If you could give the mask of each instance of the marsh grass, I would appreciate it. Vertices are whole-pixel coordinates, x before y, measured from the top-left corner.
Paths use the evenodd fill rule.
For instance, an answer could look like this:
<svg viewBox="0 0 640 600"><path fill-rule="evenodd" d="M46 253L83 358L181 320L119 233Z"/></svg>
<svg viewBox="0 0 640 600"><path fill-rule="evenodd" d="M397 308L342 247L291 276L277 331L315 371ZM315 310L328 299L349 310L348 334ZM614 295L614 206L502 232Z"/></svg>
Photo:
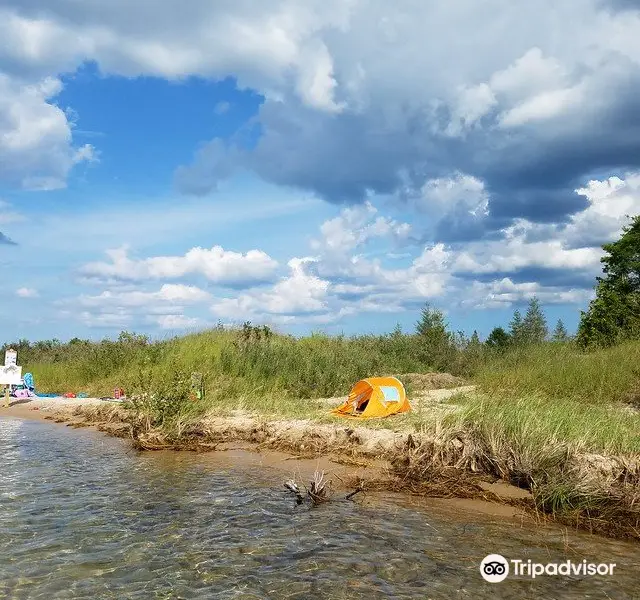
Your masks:
<svg viewBox="0 0 640 600"><path fill-rule="evenodd" d="M557 399L552 402L541 396L530 396L514 399L481 395L457 398L462 408L445 419L453 426L478 429L486 440L490 440L496 448L506 442L518 446L521 452L537 453L558 443L572 444L589 451L611 454L640 454L640 413L614 405L591 405L587 407L579 400L567 399Z"/></svg>

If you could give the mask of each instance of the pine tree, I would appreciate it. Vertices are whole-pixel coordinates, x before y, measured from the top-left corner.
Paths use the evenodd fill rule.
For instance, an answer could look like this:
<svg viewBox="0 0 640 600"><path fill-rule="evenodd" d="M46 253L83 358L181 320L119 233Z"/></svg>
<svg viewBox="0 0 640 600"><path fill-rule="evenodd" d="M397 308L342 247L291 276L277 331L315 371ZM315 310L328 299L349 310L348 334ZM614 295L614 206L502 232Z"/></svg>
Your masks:
<svg viewBox="0 0 640 600"><path fill-rule="evenodd" d="M447 331L447 325L444 318L444 314L439 310L430 306L427 302L421 312L421 317L416 326L416 330L419 335L434 341L449 340L449 334Z"/></svg>
<svg viewBox="0 0 640 600"><path fill-rule="evenodd" d="M568 333L564 324L562 320L558 318L558 320L553 333L553 340L557 342L564 342L568 340Z"/></svg>
<svg viewBox="0 0 640 600"><path fill-rule="evenodd" d="M482 360L485 348L481 342L478 334L476 330L474 330L470 338L466 339L466 344L459 349L464 350L464 368L470 372L474 372Z"/></svg>
<svg viewBox="0 0 640 600"><path fill-rule="evenodd" d="M488 347L502 352L506 350L511 342L511 338L509 334L501 327L495 327L490 333L484 344Z"/></svg>
<svg viewBox="0 0 640 600"><path fill-rule="evenodd" d="M519 345L523 343L523 320L520 311L516 309L510 322L509 327L510 331L509 332L511 342L515 345Z"/></svg>
<svg viewBox="0 0 640 600"><path fill-rule="evenodd" d="M442 312L426 303L421 312L421 317L416 326L416 330L420 340L420 352L422 361L429 365L436 370L443 370L449 367L455 355L456 349L454 343L454 336L448 331L446 321Z"/></svg>
<svg viewBox="0 0 640 600"><path fill-rule="evenodd" d="M548 329L546 319L542 310L538 299L535 296L530 300L528 308L522 323L522 337L525 344L534 344L544 342L548 334Z"/></svg>

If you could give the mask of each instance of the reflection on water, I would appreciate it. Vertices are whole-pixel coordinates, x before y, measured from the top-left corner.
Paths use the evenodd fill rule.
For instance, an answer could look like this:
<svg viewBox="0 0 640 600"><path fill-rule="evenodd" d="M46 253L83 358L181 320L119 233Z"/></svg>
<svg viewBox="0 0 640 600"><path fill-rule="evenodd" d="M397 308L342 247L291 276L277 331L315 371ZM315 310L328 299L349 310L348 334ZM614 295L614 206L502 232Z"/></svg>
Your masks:
<svg viewBox="0 0 640 600"><path fill-rule="evenodd" d="M207 598L282 599L471 598L581 598L607 599L636 598L640 570L638 546L584 535L571 535L568 549L560 530L528 530L512 523L492 523L484 519L455 518L440 511L402 507L389 498L373 502L335 502L313 510L296 506L281 488L282 472L248 466L235 467L222 457L184 453L136 454L121 441L54 425L0 418L0 598L49 600L61 598L173 599ZM478 569L484 555L498 552L508 557L541 562L577 561L614 562L618 565L613 578L548 577L491 584L482 581Z"/></svg>

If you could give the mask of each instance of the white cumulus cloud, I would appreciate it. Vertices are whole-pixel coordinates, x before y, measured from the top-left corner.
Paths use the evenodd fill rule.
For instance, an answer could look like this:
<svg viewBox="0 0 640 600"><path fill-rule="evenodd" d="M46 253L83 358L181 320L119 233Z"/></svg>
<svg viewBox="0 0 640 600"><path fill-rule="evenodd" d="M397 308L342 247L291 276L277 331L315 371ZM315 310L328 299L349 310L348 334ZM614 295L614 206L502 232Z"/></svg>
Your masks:
<svg viewBox="0 0 640 600"><path fill-rule="evenodd" d="M220 299L214 302L211 308L214 315L221 318L244 321L252 315L297 315L322 312L327 309L326 298L329 287L329 282L307 272L306 268L313 260L306 258L294 258L289 261L290 274L279 281L268 291L256 291L240 294L236 297Z"/></svg>
<svg viewBox="0 0 640 600"><path fill-rule="evenodd" d="M49 190L66 186L66 179L73 166L80 162L93 160L97 157L91 145L76 147L72 140L72 126L66 114L51 101L61 90L61 81L51 76L28 84L24 84L2 73L0 62L0 180L16 187L34 190Z"/></svg>
<svg viewBox="0 0 640 600"><path fill-rule="evenodd" d="M174 279L192 275L201 275L210 281L225 285L237 285L270 280L279 264L264 252L252 249L244 254L225 250L217 245L209 249L197 247L190 249L184 256L161 256L142 259L129 258L127 247L106 251L111 262L95 262L84 265L80 270L81 276L102 280L140 281L158 279Z"/></svg>

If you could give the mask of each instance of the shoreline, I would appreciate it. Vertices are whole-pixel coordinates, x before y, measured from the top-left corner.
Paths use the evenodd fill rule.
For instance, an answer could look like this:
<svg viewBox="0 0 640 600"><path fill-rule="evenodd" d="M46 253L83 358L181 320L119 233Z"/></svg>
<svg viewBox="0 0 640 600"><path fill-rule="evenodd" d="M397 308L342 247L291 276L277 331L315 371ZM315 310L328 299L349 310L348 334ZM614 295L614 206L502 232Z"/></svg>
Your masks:
<svg viewBox="0 0 640 600"><path fill-rule="evenodd" d="M188 451L203 452L239 450L268 458L278 452L290 464L315 464L336 475L338 487L345 491L398 492L409 498L421 498L458 506L461 510L530 521L532 525L555 525L612 538L640 541L640 522L633 506L635 470L640 470L640 465L615 456L578 453L565 460L565 473L579 472L599 482L600 488L617 494L609 499L607 512L589 510L550 511L539 504L544 488L534 489L518 478L514 481L515 472L477 441L472 430L456 430L453 436L404 430L369 427L352 421L326 422L311 418L301 419L264 415L235 410L222 416L209 413L181 425L170 437L160 429L149 426L148 418L127 408L120 401L95 398L35 398L27 400L14 399L9 408L0 407L0 416L59 423L75 428L89 427L111 436L130 440L132 447L141 451ZM618 496L619 472L627 479L631 496ZM432 390L435 395L451 396L456 390ZM568 487L569 493L580 493L579 488ZM309 479L298 482L305 485ZM307 476L314 474L307 469Z"/></svg>
<svg viewBox="0 0 640 600"><path fill-rule="evenodd" d="M41 421L50 420L46 417L57 411L71 413L76 410L81 409L108 404L118 404L117 400L107 401L96 398L66 398L62 397L48 398L38 398L23 399L11 398L9 408L0 403L0 416L6 416Z"/></svg>
<svg viewBox="0 0 640 600"><path fill-rule="evenodd" d="M321 423L308 420L281 420L245 415L207 417L201 421L201 431L185 432L185 439L174 443L166 443L158 431L152 431L135 439L125 409L120 401L107 401L96 398L69 399L65 398L41 398L28 400L14 400L9 407L0 409L0 417L55 423L75 428L90 428L113 437L128 439L137 450L161 451L232 452L241 464L253 461L248 456L260 456L260 464L291 472L292 467L309 480L315 470L326 472L335 490L352 491L359 488L370 493L398 493L410 503L418 501L423 505L452 509L487 518L500 518L531 527L567 526L536 511L532 493L494 477L479 473L475 474L459 469L433 475L433 480L416 486L411 482L403 482L393 473L392 460L380 456L387 452L401 453L413 435L389 430ZM575 532L586 533L575 528Z"/></svg>

